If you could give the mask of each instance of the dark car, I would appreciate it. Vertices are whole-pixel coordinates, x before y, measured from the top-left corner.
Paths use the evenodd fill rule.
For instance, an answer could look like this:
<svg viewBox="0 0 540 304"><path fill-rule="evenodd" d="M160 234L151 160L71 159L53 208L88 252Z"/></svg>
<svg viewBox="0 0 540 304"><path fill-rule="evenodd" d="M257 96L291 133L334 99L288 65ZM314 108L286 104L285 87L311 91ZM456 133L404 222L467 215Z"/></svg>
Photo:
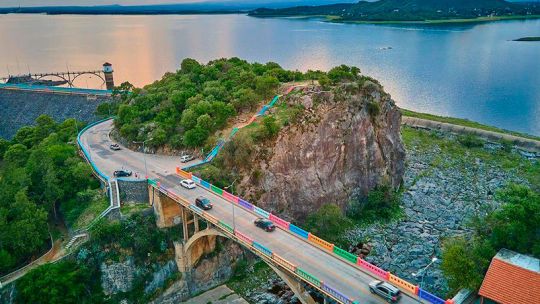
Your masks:
<svg viewBox="0 0 540 304"><path fill-rule="evenodd" d="M259 218L254 221L254 223L255 225L260 228L268 232L274 231L276 227L275 226L273 222L267 219L263 218Z"/></svg>
<svg viewBox="0 0 540 304"><path fill-rule="evenodd" d="M111 144L110 147L111 150L115 150L116 151L121 149L121 148L118 144L114 143L116 144Z"/></svg>
<svg viewBox="0 0 540 304"><path fill-rule="evenodd" d="M195 202L196 206L203 209L204 210L208 210L212 209L213 206L209 199L201 196L197 198L196 198Z"/></svg>
<svg viewBox="0 0 540 304"><path fill-rule="evenodd" d="M374 281L369 284L369 286L370 292L374 293L382 297L390 303L394 303L398 302L401 297L401 293L399 289L392 285L386 282L382 281Z"/></svg>
<svg viewBox="0 0 540 304"><path fill-rule="evenodd" d="M118 171L114 171L113 175L116 177L128 177L132 175L132 171L128 170L116 170Z"/></svg>

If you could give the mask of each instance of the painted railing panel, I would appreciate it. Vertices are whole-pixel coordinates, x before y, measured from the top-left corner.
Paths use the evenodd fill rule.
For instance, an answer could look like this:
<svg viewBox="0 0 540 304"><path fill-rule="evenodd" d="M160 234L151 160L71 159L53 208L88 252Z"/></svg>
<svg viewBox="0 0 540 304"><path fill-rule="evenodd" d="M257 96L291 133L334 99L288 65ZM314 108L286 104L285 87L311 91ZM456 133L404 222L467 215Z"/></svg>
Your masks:
<svg viewBox="0 0 540 304"><path fill-rule="evenodd" d="M219 195L222 195L223 194L223 190L213 185L210 185L210 187L211 191Z"/></svg>
<svg viewBox="0 0 540 304"><path fill-rule="evenodd" d="M264 218L266 218L268 219L270 215L270 213L258 207L254 206L253 211L258 215Z"/></svg>
<svg viewBox="0 0 540 304"><path fill-rule="evenodd" d="M276 224L276 225L281 227L287 230L289 229L289 227L290 223L272 214L270 214L269 219Z"/></svg>
<svg viewBox="0 0 540 304"><path fill-rule="evenodd" d="M398 277L390 273L388 275L388 281L392 283L398 287L400 287L405 290L411 293L416 295L418 291L418 287L417 286Z"/></svg>
<svg viewBox="0 0 540 304"><path fill-rule="evenodd" d="M272 256L272 251L263 245L255 241L253 241L252 246L259 251L266 255L270 257Z"/></svg>
<svg viewBox="0 0 540 304"><path fill-rule="evenodd" d="M218 220L218 225L220 226L229 232L229 233L234 234L234 229L228 224L220 220Z"/></svg>
<svg viewBox="0 0 540 304"><path fill-rule="evenodd" d="M203 180L200 181L201 186L203 186L205 188L210 189L210 185L211 187L210 183L207 182Z"/></svg>
<svg viewBox="0 0 540 304"><path fill-rule="evenodd" d="M418 294L419 298L429 301L430 303L437 304L444 304L448 301L443 300L440 298L420 288L419 287Z"/></svg>
<svg viewBox="0 0 540 304"><path fill-rule="evenodd" d="M344 303L348 304L352 304L355 302L348 297L337 290L324 283L321 283L321 289L327 292L336 298Z"/></svg>
<svg viewBox="0 0 540 304"><path fill-rule="evenodd" d="M294 233L302 237L303 238L308 239L309 234L310 233L304 230L299 227L292 224L289 225L289 230Z"/></svg>
<svg viewBox="0 0 540 304"><path fill-rule="evenodd" d="M373 265L366 261L360 258L358 258L357 263L359 266L365 269L381 278L385 280L389 280L388 279L389 272L386 271L374 265Z"/></svg>
<svg viewBox="0 0 540 304"><path fill-rule="evenodd" d="M269 106L269 107L273 107L276 102L278 101L279 97L277 94L270 103ZM288 94L287 92L286 94Z"/></svg>
<svg viewBox="0 0 540 304"><path fill-rule="evenodd" d="M275 253L273 253L272 258L276 261L282 266L287 269L293 272L295 272L297 267L293 264Z"/></svg>
<svg viewBox="0 0 540 304"><path fill-rule="evenodd" d="M181 167L176 167L176 174L185 179L191 179L192 177L192 173L190 172L185 171L180 168Z"/></svg>
<svg viewBox="0 0 540 304"><path fill-rule="evenodd" d="M250 203L240 198L238 200L238 204L243 207L250 210L254 210L253 209L254 206Z"/></svg>
<svg viewBox="0 0 540 304"><path fill-rule="evenodd" d="M318 246L328 251L333 252L334 244L328 242L322 239L321 239L310 233L309 232L308 240Z"/></svg>
<svg viewBox="0 0 540 304"><path fill-rule="evenodd" d="M201 179L193 175L192 176L192 180L196 183L201 183Z"/></svg>
<svg viewBox="0 0 540 304"><path fill-rule="evenodd" d="M299 276L318 287L322 286L321 285L321 281L316 277L310 274L304 270L299 267L297 267L296 272Z"/></svg>
<svg viewBox="0 0 540 304"><path fill-rule="evenodd" d="M249 245L252 245L253 241L253 239L246 235L240 232L236 229L234 232L238 239L239 239Z"/></svg>
<svg viewBox="0 0 540 304"><path fill-rule="evenodd" d="M194 205L189 205L189 208L199 215L202 215L203 214L203 210L198 207Z"/></svg>
<svg viewBox="0 0 540 304"><path fill-rule="evenodd" d="M236 203L237 203L239 202L239 198L226 191L223 191L222 196L224 198L229 201Z"/></svg>
<svg viewBox="0 0 540 304"><path fill-rule="evenodd" d="M354 264L355 263L357 262L358 256L348 252L347 251L336 246L334 246L333 251L335 254L341 257Z"/></svg>

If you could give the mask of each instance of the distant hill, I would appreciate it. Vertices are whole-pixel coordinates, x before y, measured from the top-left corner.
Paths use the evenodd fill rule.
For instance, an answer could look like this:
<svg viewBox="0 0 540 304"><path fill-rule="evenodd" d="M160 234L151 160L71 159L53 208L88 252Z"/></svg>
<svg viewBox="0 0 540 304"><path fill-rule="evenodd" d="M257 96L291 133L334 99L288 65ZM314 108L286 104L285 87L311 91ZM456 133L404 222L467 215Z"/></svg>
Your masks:
<svg viewBox="0 0 540 304"><path fill-rule="evenodd" d="M540 15L540 3L536 2L524 3L509 2L502 0L450 0L446 1L436 0L382 0L374 2L361 1L353 4L346 3L316 6L301 6L279 9L260 8L249 13L253 16L312 16L316 15L333 16L345 21L415 21L457 19L468 19L492 16L515 16Z"/></svg>

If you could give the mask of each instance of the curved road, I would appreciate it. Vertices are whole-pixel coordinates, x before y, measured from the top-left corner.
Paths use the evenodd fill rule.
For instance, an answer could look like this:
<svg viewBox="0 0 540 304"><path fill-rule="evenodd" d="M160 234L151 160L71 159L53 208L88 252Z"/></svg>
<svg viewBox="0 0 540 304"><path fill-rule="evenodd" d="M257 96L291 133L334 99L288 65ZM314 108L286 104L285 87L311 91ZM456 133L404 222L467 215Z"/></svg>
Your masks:
<svg viewBox="0 0 540 304"><path fill-rule="evenodd" d="M179 157L170 156L146 155L149 178L158 178L163 185L178 195L192 201L198 196L203 195L207 197L215 204L210 213L257 241L287 260L315 276L325 283L361 304L373 304L386 303L383 299L370 293L368 284L377 278L322 250L310 243L283 230L279 229L271 233L267 233L254 226L253 222L256 216L243 209L200 187L189 191L179 186L180 178L175 173L175 167L180 164ZM112 142L109 135L114 123L110 120L89 128L81 137L81 142L87 149L93 162L105 174L112 176L113 171L123 168L138 172L143 176L145 171L144 154L129 150L123 146L121 151L110 151L109 146ZM399 303L407 304L412 303L424 303L403 293L403 297Z"/></svg>

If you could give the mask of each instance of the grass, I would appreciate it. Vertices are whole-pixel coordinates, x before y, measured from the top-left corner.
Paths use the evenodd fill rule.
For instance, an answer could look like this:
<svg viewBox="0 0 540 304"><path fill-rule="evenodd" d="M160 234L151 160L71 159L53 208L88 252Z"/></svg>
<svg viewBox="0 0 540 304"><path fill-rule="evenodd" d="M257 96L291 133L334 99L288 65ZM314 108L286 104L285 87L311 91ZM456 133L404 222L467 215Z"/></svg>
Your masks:
<svg viewBox="0 0 540 304"><path fill-rule="evenodd" d="M490 131L512 135L529 139L540 140L540 137L528 134L502 129L465 119L451 117L447 117L424 113L416 112L410 110L404 109L400 109L401 113L405 116L418 118L435 121L452 124L474 128L483 130Z"/></svg>
<svg viewBox="0 0 540 304"><path fill-rule="evenodd" d="M89 224L102 212L109 206L108 198L99 191L101 190L90 190L90 195L85 196L84 201L78 198L62 203L60 209L64 217L66 224L69 228L74 230L82 228Z"/></svg>
<svg viewBox="0 0 540 304"><path fill-rule="evenodd" d="M144 204L136 204L122 205L120 211L121 209L121 213L125 215L130 215L150 208L152 207L147 204L146 203Z"/></svg>
<svg viewBox="0 0 540 304"><path fill-rule="evenodd" d="M504 143L501 143L501 149L493 150L489 150L482 147L466 147L459 137L453 138L447 138L433 131L419 130L403 126L401 132L407 150L416 149L418 153L422 153L432 151L437 145L441 151L440 155L433 160L434 165L447 166L452 166L465 172L470 171L470 167L474 164L477 159L481 160L487 164L499 167L506 171L512 170L518 176L527 180L531 186L537 190L540 189L540 161L530 160L523 157L517 153L504 148Z"/></svg>

